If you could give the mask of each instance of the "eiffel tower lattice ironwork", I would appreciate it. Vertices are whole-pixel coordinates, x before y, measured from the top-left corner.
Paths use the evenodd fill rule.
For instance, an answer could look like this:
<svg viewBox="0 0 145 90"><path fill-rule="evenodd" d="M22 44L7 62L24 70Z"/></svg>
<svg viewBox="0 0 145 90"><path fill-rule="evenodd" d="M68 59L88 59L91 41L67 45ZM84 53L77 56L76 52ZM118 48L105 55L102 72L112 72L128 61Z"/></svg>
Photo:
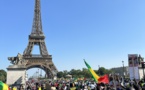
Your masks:
<svg viewBox="0 0 145 90"><path fill-rule="evenodd" d="M34 16L32 30L31 34L29 36L29 42L27 48L24 50L23 55L19 54L15 57L10 57L7 59L11 60L11 63L20 67L22 66L26 68L27 70L31 68L37 67L43 69L45 71L48 78L52 78L57 75L55 74L58 72L57 69L54 64L52 60L52 56L50 55L49 54L46 47L45 41L45 37L42 30L41 12L40 7L40 0L35 0L35 5ZM35 45L39 46L40 54L33 54L32 52Z"/></svg>
<svg viewBox="0 0 145 90"><path fill-rule="evenodd" d="M29 41L28 45L23 54L23 58L27 61L26 66L30 67L34 65L35 66L36 64L36 68L38 63L42 65L41 66L44 70L43 66L45 66L45 70L47 74L47 75L51 75L51 76L55 74L56 74L57 70L53 62L52 61L52 56L48 54L48 53L45 42L45 37L42 30L41 12L40 7L40 0L35 0L35 5L34 16L32 30L31 34L29 36ZM40 54L41 55L33 55L32 52L34 45L38 45L39 46Z"/></svg>
<svg viewBox="0 0 145 90"><path fill-rule="evenodd" d="M23 56L24 55L27 56L31 56L32 54L33 46L35 45L39 45L40 49L40 55L43 57L48 56L48 52L46 48L45 41L44 42L45 37L42 30L41 14L40 7L40 0L36 0L35 4L34 17L32 29L31 35L30 33L29 38L29 42L28 46L24 52Z"/></svg>

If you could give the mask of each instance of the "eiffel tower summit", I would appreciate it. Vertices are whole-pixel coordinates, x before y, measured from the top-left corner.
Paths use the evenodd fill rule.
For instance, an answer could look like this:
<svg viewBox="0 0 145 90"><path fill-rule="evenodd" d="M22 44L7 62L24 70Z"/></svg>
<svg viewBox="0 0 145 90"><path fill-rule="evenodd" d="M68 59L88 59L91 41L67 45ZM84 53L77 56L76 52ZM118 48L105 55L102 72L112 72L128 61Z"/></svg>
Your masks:
<svg viewBox="0 0 145 90"><path fill-rule="evenodd" d="M41 11L40 8L40 0L35 0L35 4L34 17L33 22L32 29L31 33L28 38L29 38L29 41L27 46L23 53L23 54L18 53L15 57L8 57L8 59L12 64L13 65L9 65L7 69L7 84L11 85L14 84L23 84L24 86L26 79L26 71L32 68L40 68L44 70L47 76L47 78L51 79L55 77L58 71L54 64L52 60L52 55L49 55L49 54L46 47L45 40L45 36L42 29ZM32 53L34 46L39 46L40 54L32 54Z"/></svg>

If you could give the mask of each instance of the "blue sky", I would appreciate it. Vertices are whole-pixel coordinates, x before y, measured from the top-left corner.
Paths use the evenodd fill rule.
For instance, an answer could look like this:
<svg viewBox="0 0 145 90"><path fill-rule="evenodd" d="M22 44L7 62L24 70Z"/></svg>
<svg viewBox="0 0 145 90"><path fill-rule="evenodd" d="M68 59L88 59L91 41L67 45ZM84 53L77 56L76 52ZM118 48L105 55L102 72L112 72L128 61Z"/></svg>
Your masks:
<svg viewBox="0 0 145 90"><path fill-rule="evenodd" d="M145 54L145 0L41 0L41 11L42 17L43 31L46 37L45 41L49 54L53 56L53 61L59 71L75 69L79 69L86 68L85 63L84 65L83 58L89 63L92 68L97 70L99 65L106 68L118 67L122 67L122 59L126 67L128 64L128 54L141 54L144 58ZM12 56L16 56L18 52L22 54L28 43L28 35L31 33L34 13L34 0L0 0L0 29L1 33L0 38L1 38L0 49L0 69L6 69L10 63L7 58Z"/></svg>

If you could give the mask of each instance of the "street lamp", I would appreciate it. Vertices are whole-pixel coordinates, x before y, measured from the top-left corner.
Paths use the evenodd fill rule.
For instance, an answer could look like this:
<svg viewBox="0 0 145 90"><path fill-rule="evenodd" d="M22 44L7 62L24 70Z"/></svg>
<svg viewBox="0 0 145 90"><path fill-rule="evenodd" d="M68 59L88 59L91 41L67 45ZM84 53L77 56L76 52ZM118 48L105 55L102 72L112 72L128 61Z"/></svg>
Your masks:
<svg viewBox="0 0 145 90"><path fill-rule="evenodd" d="M100 65L98 65L98 72L100 76Z"/></svg>
<svg viewBox="0 0 145 90"><path fill-rule="evenodd" d="M124 71L124 61L122 61L123 67L123 78L125 78Z"/></svg>

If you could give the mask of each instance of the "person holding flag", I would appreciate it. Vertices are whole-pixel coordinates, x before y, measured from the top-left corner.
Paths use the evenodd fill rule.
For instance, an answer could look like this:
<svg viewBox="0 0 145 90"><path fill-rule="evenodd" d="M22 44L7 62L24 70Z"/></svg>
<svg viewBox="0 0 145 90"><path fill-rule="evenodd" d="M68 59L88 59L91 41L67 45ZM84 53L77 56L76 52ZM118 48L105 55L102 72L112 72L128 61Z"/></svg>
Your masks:
<svg viewBox="0 0 145 90"><path fill-rule="evenodd" d="M101 76L97 75L87 62L84 60L84 62L92 76L93 76L93 80L94 79L96 83L101 83L108 84L109 82L108 75Z"/></svg>

